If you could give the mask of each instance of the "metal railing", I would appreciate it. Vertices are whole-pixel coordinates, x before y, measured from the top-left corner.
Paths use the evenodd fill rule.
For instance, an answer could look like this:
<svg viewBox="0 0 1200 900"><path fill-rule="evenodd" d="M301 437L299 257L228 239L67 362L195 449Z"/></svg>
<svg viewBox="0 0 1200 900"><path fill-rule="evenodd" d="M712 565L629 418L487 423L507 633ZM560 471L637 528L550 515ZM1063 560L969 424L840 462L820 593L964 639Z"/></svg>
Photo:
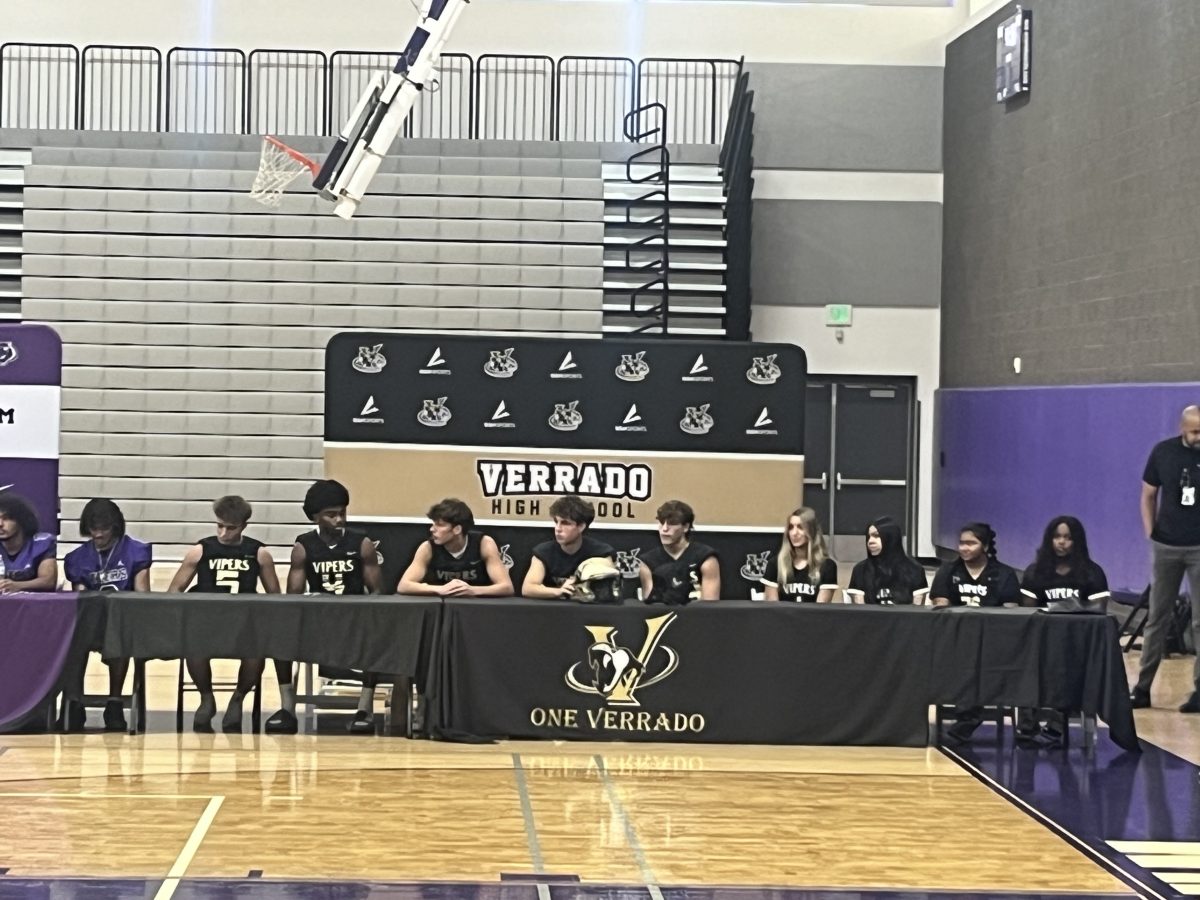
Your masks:
<svg viewBox="0 0 1200 900"><path fill-rule="evenodd" d="M748 340L750 332L751 300L751 246L752 224L754 93L749 87L749 73L740 72L733 91L730 111L718 161L725 184L726 243L725 335L728 340Z"/></svg>
<svg viewBox="0 0 1200 900"><path fill-rule="evenodd" d="M238 133L332 134L343 124L373 73L391 71L395 54L354 51L321 52L312 50L175 47L164 56L154 47L105 45L32 44L11 42L0 45L0 128L81 129ZM407 137L620 141L625 115L658 101L670 111L669 132L678 143L717 143L724 132L740 64L736 60L600 57L484 54L475 59L463 54L443 54L436 70L436 88L427 86L404 128Z"/></svg>

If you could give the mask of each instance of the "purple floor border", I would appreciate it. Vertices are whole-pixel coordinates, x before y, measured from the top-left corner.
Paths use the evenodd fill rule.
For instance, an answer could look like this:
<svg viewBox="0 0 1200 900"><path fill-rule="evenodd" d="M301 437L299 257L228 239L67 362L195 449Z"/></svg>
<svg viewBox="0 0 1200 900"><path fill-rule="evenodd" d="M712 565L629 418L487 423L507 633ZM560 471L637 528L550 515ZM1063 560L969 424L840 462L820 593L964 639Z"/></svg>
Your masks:
<svg viewBox="0 0 1200 900"><path fill-rule="evenodd" d="M981 728L975 740L965 747L942 750L982 782L1048 826L1141 895L1169 900L1185 896L1166 881L1173 867L1166 865L1156 870L1136 864L1125 854L1110 846L1109 841L1200 842L1200 767L1143 740L1141 754L1120 750L1101 731L1093 751L1075 747L1065 750L1029 749L1013 746L1008 736L997 742L994 731Z"/></svg>

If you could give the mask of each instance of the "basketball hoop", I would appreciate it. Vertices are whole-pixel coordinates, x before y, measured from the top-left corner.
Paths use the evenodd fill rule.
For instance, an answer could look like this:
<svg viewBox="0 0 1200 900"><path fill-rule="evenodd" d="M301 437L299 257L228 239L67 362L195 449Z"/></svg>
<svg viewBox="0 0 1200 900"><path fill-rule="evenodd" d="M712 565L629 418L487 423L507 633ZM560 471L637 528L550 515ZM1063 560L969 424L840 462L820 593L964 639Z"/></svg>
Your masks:
<svg viewBox="0 0 1200 900"><path fill-rule="evenodd" d="M277 207L281 202L284 190L292 181L306 169L315 176L319 170L319 164L297 151L289 147L273 136L264 136L259 168L249 195L252 199L269 207Z"/></svg>

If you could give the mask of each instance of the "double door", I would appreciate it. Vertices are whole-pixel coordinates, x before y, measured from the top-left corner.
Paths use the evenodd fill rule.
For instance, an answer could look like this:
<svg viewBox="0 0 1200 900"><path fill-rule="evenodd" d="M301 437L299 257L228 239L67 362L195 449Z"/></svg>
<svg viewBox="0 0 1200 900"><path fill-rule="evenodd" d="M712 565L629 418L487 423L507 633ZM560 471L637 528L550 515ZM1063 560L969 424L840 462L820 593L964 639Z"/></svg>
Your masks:
<svg viewBox="0 0 1200 900"><path fill-rule="evenodd" d="M910 554L915 528L917 410L914 379L809 375L806 393L805 424L805 477L804 504L815 509L830 539L830 551L839 562L852 563L866 556L864 533L870 521L887 514L901 525Z"/></svg>

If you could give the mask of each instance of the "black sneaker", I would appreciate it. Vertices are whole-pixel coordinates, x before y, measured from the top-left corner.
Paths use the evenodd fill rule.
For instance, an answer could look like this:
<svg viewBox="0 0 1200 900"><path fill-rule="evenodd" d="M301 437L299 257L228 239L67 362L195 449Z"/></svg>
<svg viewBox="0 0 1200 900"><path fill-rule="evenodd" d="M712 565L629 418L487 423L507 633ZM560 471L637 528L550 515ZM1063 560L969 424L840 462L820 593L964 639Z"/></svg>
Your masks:
<svg viewBox="0 0 1200 900"><path fill-rule="evenodd" d="M281 709L270 717L266 722L264 730L268 734L283 734L294 735L298 733L298 719L294 714L285 709Z"/></svg>
<svg viewBox="0 0 1200 900"><path fill-rule="evenodd" d="M126 730L128 726L123 713L123 706L121 700L110 700L106 702L103 713L103 719L105 730L109 732L122 732Z"/></svg>
<svg viewBox="0 0 1200 900"><path fill-rule="evenodd" d="M1151 701L1149 692L1136 688L1130 693L1130 704L1133 709L1151 708Z"/></svg>
<svg viewBox="0 0 1200 900"><path fill-rule="evenodd" d="M1179 707L1179 712L1184 713L1200 713L1200 693L1193 692L1185 703Z"/></svg>
<svg viewBox="0 0 1200 900"><path fill-rule="evenodd" d="M360 734L370 734L374 733L375 729L374 717L372 713L364 710L357 710L353 719L348 725L348 729L351 733Z"/></svg>

